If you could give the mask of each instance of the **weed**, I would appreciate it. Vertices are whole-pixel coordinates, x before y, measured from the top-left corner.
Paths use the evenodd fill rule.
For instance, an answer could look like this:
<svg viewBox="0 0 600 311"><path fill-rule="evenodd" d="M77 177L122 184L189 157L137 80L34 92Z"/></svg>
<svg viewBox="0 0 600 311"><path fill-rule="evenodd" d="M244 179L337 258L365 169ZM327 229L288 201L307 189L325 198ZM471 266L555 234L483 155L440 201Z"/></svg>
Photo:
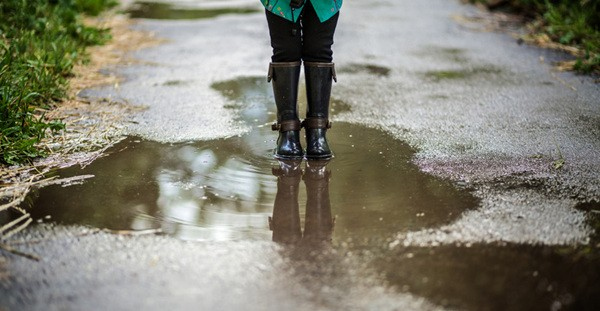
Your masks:
<svg viewBox="0 0 600 311"><path fill-rule="evenodd" d="M552 163L552 167L557 170L559 170L563 168L563 167L566 163L566 161L561 151L560 147L556 141L555 139L554 142L554 143L556 147L558 155L558 159L554 160Z"/></svg>

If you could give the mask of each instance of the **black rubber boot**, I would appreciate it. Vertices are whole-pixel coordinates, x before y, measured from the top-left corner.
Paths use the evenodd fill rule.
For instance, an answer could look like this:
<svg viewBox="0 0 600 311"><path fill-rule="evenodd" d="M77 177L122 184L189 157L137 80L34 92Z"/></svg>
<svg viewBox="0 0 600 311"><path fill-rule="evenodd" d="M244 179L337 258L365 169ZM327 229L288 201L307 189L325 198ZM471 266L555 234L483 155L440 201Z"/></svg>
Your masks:
<svg viewBox="0 0 600 311"><path fill-rule="evenodd" d="M332 217L329 193L329 184L330 172L326 166L328 161L308 161L303 178L306 186L307 195L305 225L303 240L309 243L331 242L335 219Z"/></svg>
<svg viewBox="0 0 600 311"><path fill-rule="evenodd" d="M275 242L287 244L294 244L300 241L302 237L298 198L299 190L299 185L302 173L300 166L301 161L283 160L279 162L279 167L272 169L273 175L277 176L277 191L274 204L273 216L269 218L269 226L273 233L272 239Z"/></svg>
<svg viewBox="0 0 600 311"><path fill-rule="evenodd" d="M298 116L297 107L298 87L301 62L277 62L269 64L268 82L272 81L274 96L277 109L277 123L273 124L272 129L279 132L279 136L277 140L277 145L274 154L276 158L294 160L303 158L303 152L300 140L301 123Z"/></svg>
<svg viewBox="0 0 600 311"><path fill-rule="evenodd" d="M306 82L307 100L307 113L306 118L302 124L306 131L306 140L307 144L306 151L306 158L310 160L315 159L327 159L332 158L333 154L327 142L326 133L331 126L329 119L329 109L332 80L336 80L335 68L333 63L304 62L304 66Z"/></svg>

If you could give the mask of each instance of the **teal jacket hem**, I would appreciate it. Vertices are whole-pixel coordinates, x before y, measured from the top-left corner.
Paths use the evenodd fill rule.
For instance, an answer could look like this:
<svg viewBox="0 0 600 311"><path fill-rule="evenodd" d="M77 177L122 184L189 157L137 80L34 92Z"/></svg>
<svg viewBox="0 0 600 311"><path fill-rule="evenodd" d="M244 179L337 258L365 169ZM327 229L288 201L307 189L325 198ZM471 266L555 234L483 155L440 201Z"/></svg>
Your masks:
<svg viewBox="0 0 600 311"><path fill-rule="evenodd" d="M265 9L281 17L296 23L304 7L292 10L290 4L290 0L260 0ZM337 13L338 13L342 6L343 0L305 0L310 1L314 8L320 21L322 22L326 21Z"/></svg>

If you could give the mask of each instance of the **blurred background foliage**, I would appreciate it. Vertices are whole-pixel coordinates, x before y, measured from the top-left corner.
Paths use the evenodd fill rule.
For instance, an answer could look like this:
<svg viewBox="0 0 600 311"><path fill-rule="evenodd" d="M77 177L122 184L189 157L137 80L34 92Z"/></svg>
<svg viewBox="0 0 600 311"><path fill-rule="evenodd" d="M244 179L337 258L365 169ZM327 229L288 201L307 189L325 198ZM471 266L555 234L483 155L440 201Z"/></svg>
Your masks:
<svg viewBox="0 0 600 311"><path fill-rule="evenodd" d="M600 0L468 0L472 3L480 3L492 10L504 10L511 13L523 15L529 21L528 26L530 34L535 42L542 45L546 43L550 46L554 43L572 47L571 51L577 56L577 60L572 63L572 69L582 73L600 73Z"/></svg>

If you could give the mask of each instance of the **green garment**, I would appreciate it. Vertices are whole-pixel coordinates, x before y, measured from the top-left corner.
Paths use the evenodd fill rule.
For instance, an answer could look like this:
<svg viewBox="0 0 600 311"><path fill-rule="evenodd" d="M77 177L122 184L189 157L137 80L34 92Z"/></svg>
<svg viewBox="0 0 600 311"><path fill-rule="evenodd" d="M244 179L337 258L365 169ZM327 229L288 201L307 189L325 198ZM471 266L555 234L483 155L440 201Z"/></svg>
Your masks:
<svg viewBox="0 0 600 311"><path fill-rule="evenodd" d="M290 0L261 0L261 2L267 10L286 19L296 22L304 6L298 9L292 10L290 6ZM343 0L305 0L310 2L314 8L320 21L323 22L329 19L339 11L342 5Z"/></svg>

